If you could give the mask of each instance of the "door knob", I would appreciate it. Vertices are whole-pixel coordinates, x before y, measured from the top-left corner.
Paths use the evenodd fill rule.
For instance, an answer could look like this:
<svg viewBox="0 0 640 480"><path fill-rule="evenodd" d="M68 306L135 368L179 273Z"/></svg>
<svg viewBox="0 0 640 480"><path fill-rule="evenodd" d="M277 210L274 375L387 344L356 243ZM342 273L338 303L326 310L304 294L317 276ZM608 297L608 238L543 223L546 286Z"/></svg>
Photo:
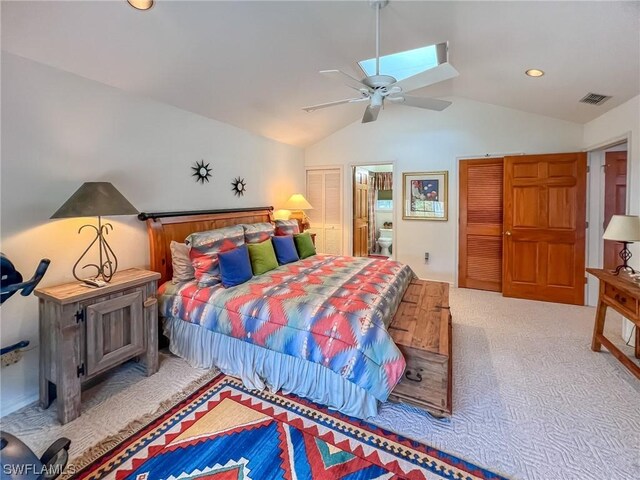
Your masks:
<svg viewBox="0 0 640 480"><path fill-rule="evenodd" d="M510 236L513 234L509 231L507 231L506 230L505 235Z"/></svg>

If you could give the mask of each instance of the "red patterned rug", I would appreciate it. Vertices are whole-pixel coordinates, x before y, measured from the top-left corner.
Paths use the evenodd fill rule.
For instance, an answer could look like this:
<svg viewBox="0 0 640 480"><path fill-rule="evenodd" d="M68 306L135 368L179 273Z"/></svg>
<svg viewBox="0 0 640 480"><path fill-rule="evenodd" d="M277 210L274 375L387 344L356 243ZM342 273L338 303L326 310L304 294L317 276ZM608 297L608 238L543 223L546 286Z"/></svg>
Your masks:
<svg viewBox="0 0 640 480"><path fill-rule="evenodd" d="M499 479L503 477L448 454L397 435L365 422L333 412L295 396L248 390L236 378L220 375L186 399L99 458L73 477L78 479L187 480L257 480L284 479L288 480L441 479Z"/></svg>

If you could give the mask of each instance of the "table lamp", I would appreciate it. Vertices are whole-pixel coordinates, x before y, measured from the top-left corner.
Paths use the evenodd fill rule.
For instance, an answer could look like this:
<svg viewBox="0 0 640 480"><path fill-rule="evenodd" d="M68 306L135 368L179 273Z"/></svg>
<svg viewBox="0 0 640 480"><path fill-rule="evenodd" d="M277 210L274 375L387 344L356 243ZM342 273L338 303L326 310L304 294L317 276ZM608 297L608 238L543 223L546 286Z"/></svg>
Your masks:
<svg viewBox="0 0 640 480"><path fill-rule="evenodd" d="M627 264L632 255L628 248L628 244L640 240L640 217L627 215L613 215L609 223L603 236L603 239L617 241L622 243L623 247L619 254L620 258L622 259L623 263L617 267L613 273L617 275L623 270L627 270L635 275L635 270Z"/></svg>
<svg viewBox="0 0 640 480"><path fill-rule="evenodd" d="M296 193L289 198L283 207L284 208L291 211L290 219L296 219L299 223L302 231L310 227L310 223L308 218L304 212L304 210L314 209L313 208L302 194Z"/></svg>
<svg viewBox="0 0 640 480"><path fill-rule="evenodd" d="M110 223L102 223L101 216L135 215L139 213L135 207L109 182L86 182L50 217L51 219L62 218L89 217L98 216L98 225L86 224L79 228L78 234L86 227L93 228L97 235L82 254L73 267L73 274L76 279L96 286L95 280L101 277L104 282L109 282L117 270L117 259L112 249L106 240L106 236L113 227ZM77 269L79 264L96 242L98 243L99 253L99 264L89 263L81 268L92 267L98 269L93 280L82 279L78 276Z"/></svg>

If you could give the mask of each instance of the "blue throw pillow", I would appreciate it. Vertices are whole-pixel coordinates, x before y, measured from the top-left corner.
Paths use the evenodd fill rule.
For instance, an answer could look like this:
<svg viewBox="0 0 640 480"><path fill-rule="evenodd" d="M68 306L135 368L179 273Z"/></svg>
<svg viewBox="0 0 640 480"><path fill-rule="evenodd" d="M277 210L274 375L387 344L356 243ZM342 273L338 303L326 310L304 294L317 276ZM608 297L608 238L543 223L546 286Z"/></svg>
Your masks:
<svg viewBox="0 0 640 480"><path fill-rule="evenodd" d="M253 275L247 246L246 244L234 249L224 252L218 254L219 264L221 276L221 281L225 288L232 287L243 283L251 279Z"/></svg>
<svg viewBox="0 0 640 480"><path fill-rule="evenodd" d="M277 260L280 265L291 263L299 260L299 258L292 235L287 235L285 236L276 236L272 237L272 241L275 251Z"/></svg>

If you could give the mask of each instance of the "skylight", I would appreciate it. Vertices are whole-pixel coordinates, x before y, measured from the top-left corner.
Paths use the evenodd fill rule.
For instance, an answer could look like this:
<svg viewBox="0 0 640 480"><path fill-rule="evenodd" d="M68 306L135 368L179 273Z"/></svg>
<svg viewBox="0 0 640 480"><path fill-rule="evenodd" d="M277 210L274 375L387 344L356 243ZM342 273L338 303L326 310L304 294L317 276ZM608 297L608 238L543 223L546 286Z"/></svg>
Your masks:
<svg viewBox="0 0 640 480"><path fill-rule="evenodd" d="M446 54L439 62L438 50L438 46L446 52L446 44L439 44L437 45L431 45L410 50L400 52L380 57L380 74L392 76L399 81L427 70L435 67L446 60ZM376 74L376 59L373 58L357 62L367 76L371 76Z"/></svg>

